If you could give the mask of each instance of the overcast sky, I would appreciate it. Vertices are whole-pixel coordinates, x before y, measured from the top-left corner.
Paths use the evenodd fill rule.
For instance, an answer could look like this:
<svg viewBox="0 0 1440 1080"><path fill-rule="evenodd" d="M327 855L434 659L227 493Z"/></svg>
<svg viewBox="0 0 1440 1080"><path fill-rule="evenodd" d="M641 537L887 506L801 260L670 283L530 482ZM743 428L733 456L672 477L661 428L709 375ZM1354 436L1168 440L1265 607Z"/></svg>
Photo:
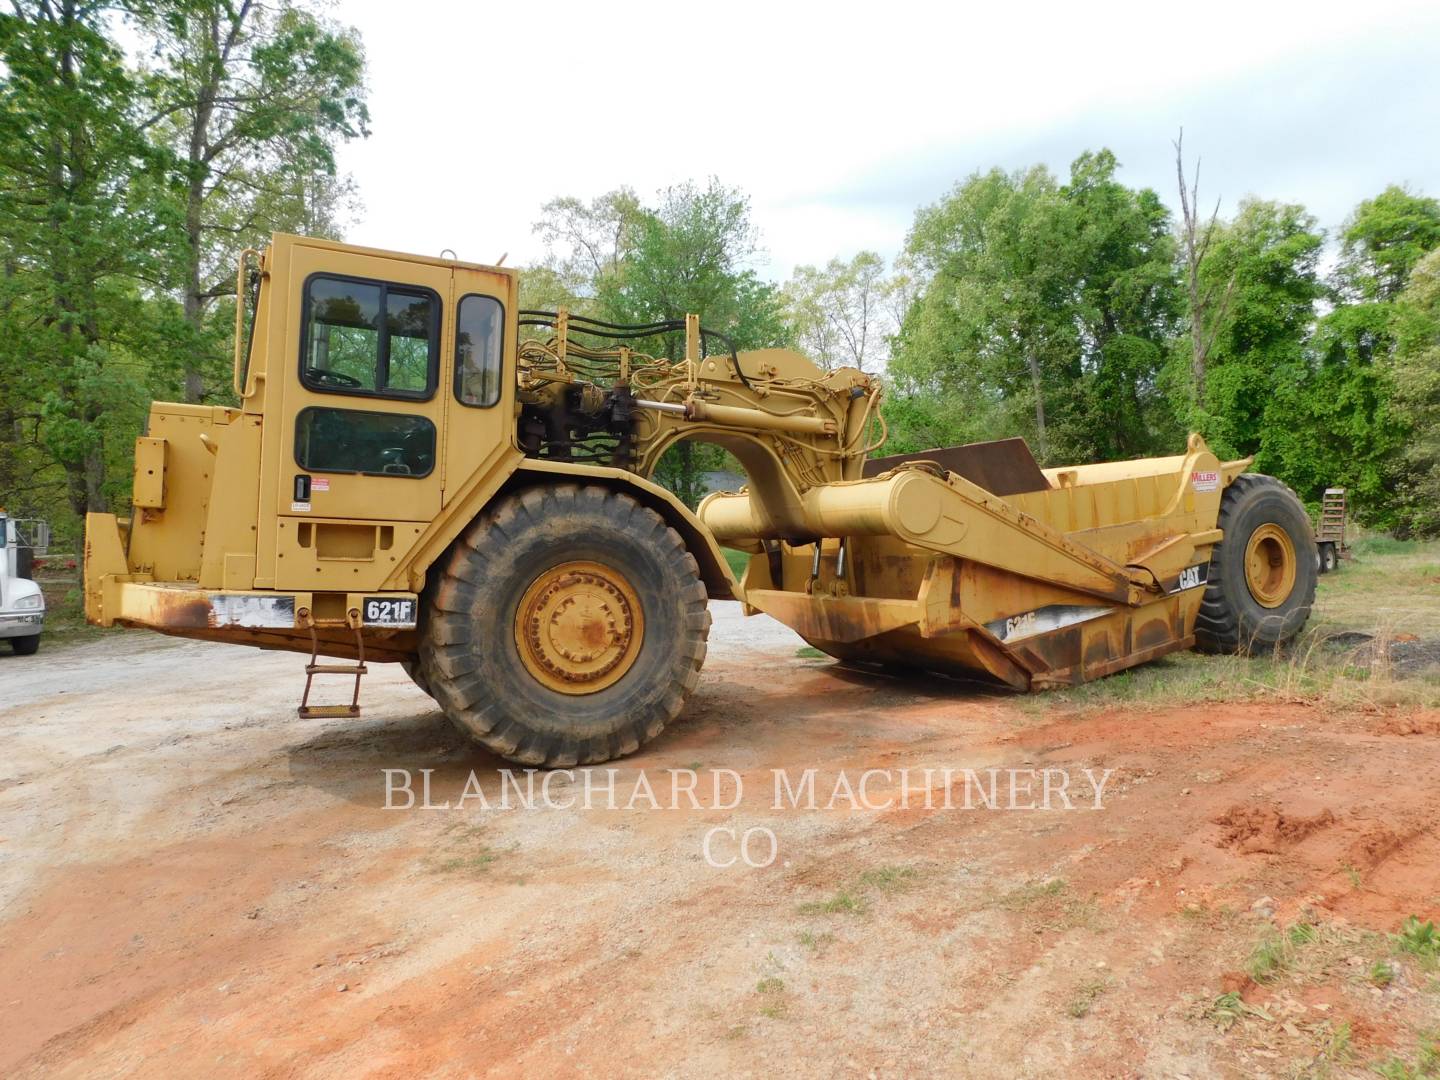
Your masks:
<svg viewBox="0 0 1440 1080"><path fill-rule="evenodd" d="M1337 226L1354 204L1394 181L1440 196L1440 2L1366 2L1058 4L848 3L534 3L338 0L333 15L362 31L369 62L373 135L342 150L341 166L357 178L366 209L347 235L356 243L427 253L449 247L469 261L525 263L544 253L531 228L545 200L564 193L588 198L625 184L647 197L668 184L714 176L747 192L767 250L756 269L778 281L798 263L819 263L866 248L896 255L918 206L932 202L973 171L1044 163L1063 175L1080 151L1107 145L1118 155L1124 182L1153 187L1175 204L1172 138L1183 124L1187 154L1202 156L1202 203L1222 197L1228 210L1245 194L1303 202L1327 227Z"/></svg>

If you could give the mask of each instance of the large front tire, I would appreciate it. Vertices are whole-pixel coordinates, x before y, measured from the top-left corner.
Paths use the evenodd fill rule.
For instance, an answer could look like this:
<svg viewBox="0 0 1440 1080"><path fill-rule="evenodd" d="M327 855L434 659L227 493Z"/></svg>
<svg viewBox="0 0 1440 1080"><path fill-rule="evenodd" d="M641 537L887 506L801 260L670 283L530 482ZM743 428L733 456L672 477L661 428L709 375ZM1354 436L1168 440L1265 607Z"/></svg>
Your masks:
<svg viewBox="0 0 1440 1080"><path fill-rule="evenodd" d="M706 591L697 565L678 534L657 514L626 495L598 487L566 484L527 490L502 498L465 531L436 571L426 594L416 679L458 727L500 755L524 764L560 767L606 761L635 751L676 717L698 682L710 623Z"/></svg>
<svg viewBox="0 0 1440 1080"><path fill-rule="evenodd" d="M1213 550L1207 586L1195 626L1196 646L1203 652L1256 654L1293 640L1308 620L1314 599L1318 569L1313 531L1302 503L1290 488L1270 476L1242 473L1223 493L1218 524L1225 536Z"/></svg>

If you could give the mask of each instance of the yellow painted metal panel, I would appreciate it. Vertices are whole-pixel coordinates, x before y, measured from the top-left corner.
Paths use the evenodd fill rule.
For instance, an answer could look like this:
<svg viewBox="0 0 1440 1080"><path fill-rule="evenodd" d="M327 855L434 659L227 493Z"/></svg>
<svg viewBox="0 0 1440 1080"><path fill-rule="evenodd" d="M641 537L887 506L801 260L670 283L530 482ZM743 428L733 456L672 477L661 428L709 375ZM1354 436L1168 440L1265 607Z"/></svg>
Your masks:
<svg viewBox="0 0 1440 1080"><path fill-rule="evenodd" d="M133 486L132 491L132 505L138 509L164 509L166 449L166 439L158 437L141 437L136 439Z"/></svg>

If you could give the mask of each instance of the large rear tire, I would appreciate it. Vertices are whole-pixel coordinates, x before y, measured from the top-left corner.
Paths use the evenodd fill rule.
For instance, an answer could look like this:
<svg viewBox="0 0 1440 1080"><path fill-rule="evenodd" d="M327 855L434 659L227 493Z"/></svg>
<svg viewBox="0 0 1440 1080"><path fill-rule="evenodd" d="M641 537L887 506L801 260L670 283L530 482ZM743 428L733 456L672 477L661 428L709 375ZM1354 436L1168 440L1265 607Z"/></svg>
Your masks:
<svg viewBox="0 0 1440 1080"><path fill-rule="evenodd" d="M1224 490L1218 524L1225 536L1213 550L1207 586L1195 627L1196 647L1210 653L1258 653L1285 643L1297 636L1308 619L1314 599L1317 575L1314 534L1302 503L1290 488L1270 476L1242 473Z"/></svg>
<svg viewBox="0 0 1440 1080"><path fill-rule="evenodd" d="M626 495L593 486L566 484L525 490L503 498L471 525L436 569L425 598L416 682L434 697L448 717L469 735L504 757L524 764L560 767L606 761L635 751L676 717L698 682L710 623L706 591L696 563L678 534L657 514Z"/></svg>

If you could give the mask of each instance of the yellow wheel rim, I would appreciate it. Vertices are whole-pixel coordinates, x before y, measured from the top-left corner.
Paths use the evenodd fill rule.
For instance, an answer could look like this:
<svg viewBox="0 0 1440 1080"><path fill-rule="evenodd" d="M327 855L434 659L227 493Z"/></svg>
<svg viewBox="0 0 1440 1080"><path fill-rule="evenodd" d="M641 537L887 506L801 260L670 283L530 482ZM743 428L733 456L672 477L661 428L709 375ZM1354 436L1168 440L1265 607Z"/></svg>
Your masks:
<svg viewBox="0 0 1440 1080"><path fill-rule="evenodd" d="M1280 606L1291 594L1296 580L1297 562L1294 545L1284 529L1272 522L1257 527L1248 540L1245 553L1245 567L1247 586L1253 598L1264 607L1273 608Z"/></svg>
<svg viewBox="0 0 1440 1080"><path fill-rule="evenodd" d="M555 691L572 695L593 694L615 683L630 670L640 650L644 632L643 613L637 594L620 571L594 562L578 561L560 564L543 572L526 590L516 610L515 637L522 662L538 682Z"/></svg>

